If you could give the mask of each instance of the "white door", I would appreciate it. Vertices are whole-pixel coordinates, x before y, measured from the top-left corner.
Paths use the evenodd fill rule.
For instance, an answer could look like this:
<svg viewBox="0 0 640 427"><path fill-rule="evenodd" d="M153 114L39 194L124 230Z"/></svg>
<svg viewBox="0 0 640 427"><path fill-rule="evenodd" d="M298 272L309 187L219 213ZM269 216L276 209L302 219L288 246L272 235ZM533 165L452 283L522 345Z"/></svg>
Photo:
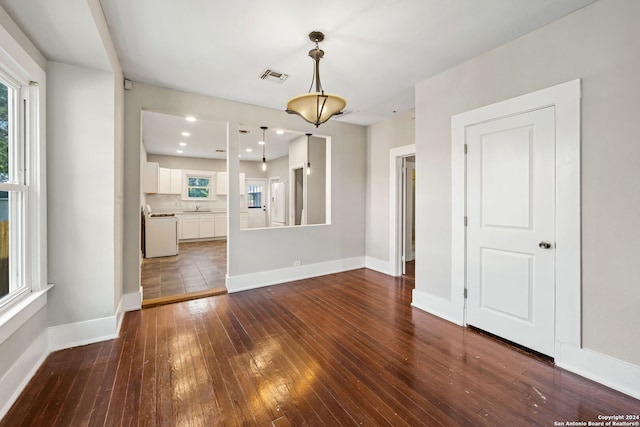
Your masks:
<svg viewBox="0 0 640 427"><path fill-rule="evenodd" d="M494 120L471 126L466 130L467 156L467 323L551 357L554 353L555 273L555 127L553 106L543 109Z"/></svg>
<svg viewBox="0 0 640 427"><path fill-rule="evenodd" d="M286 221L285 210L285 183L279 182L271 182L271 201L270 205L271 221L271 226L284 226Z"/></svg>
<svg viewBox="0 0 640 427"><path fill-rule="evenodd" d="M246 179L245 183L246 185L246 195L248 211L248 228L255 228L266 227L266 180L262 179Z"/></svg>

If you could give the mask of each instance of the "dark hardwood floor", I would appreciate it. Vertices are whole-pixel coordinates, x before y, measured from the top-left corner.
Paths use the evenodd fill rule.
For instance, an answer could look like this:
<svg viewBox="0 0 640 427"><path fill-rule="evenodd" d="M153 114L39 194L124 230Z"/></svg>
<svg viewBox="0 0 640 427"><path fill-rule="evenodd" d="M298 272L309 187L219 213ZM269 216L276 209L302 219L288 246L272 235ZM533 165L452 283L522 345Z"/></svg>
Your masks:
<svg viewBox="0 0 640 427"><path fill-rule="evenodd" d="M52 353L2 421L0 426L322 426L480 426L553 426L555 421L598 421L598 415L640 414L640 402L556 367L551 363L471 330L462 328L411 307L412 278L391 278L365 268L282 285L151 308L126 314L119 339Z"/></svg>
<svg viewBox="0 0 640 427"><path fill-rule="evenodd" d="M209 241L183 242L179 244L179 254L174 256L144 259L142 264L141 279L144 300L187 294L221 288L225 287L227 252L226 240L213 240Z"/></svg>

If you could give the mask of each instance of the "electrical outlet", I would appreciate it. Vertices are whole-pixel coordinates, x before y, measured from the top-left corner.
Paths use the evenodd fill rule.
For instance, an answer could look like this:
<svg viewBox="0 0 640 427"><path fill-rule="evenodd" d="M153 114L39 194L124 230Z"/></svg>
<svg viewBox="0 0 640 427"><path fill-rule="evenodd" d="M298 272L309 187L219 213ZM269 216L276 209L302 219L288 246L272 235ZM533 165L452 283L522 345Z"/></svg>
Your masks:
<svg viewBox="0 0 640 427"><path fill-rule="evenodd" d="M299 260L295 260L294 262L293 260L293 264L294 268L295 266L299 266L301 265L301 261Z"/></svg>

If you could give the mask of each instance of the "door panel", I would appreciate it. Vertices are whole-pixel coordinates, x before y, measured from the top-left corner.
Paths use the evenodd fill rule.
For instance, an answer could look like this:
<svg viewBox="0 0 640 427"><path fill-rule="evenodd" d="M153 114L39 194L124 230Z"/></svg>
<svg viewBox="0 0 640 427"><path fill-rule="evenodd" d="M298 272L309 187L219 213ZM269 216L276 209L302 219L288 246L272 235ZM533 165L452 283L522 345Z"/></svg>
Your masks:
<svg viewBox="0 0 640 427"><path fill-rule="evenodd" d="M468 290L467 323L542 353L552 355L554 350L555 270L554 246L546 250L538 246L541 241L553 242L555 237L555 146L554 109L551 107L495 120L472 126L467 129L468 154L467 159L467 286Z"/></svg>
<svg viewBox="0 0 640 427"><path fill-rule="evenodd" d="M266 227L266 194L265 190L266 186L266 180L262 179L246 179L245 183L246 187L248 215L248 228L259 228Z"/></svg>

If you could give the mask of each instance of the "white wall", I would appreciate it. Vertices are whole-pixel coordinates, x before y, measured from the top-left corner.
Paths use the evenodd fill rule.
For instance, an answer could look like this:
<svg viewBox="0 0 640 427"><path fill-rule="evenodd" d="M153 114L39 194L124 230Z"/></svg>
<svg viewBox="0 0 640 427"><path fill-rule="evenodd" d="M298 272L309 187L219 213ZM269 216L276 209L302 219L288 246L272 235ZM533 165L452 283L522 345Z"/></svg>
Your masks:
<svg viewBox="0 0 640 427"><path fill-rule="evenodd" d="M637 262L640 257L640 228L636 225L640 214L640 169L637 165L640 154L636 122L640 113L638 76L640 72L640 50L637 45L640 35L640 2L632 0L601 0L566 17L421 83L416 86L417 202L416 290L445 299L450 299L451 267L450 259L451 241L451 116L465 111L578 78L582 79L582 249L583 347L640 366L640 345L635 328L640 322Z"/></svg>
<svg viewBox="0 0 640 427"><path fill-rule="evenodd" d="M294 260L299 260L305 265L334 261L336 265L347 265L340 260L364 256L364 168L365 128L333 121L322 124L322 133L332 136L332 182L337 183L332 194L333 214L337 220L330 225L290 228L282 230L268 229L239 231L239 198L234 191L238 184L235 180L230 180L229 213L229 276L238 276L292 267ZM139 286L138 254L139 250L140 170L140 112L142 108L172 114L192 114L199 118L211 120L230 120L230 144L227 154L231 160L227 169L230 175L238 172L238 123L257 123L274 128L294 129L304 133L317 131L314 126L284 112L134 82L133 89L125 93L125 243L125 292L131 292Z"/></svg>
<svg viewBox="0 0 640 427"><path fill-rule="evenodd" d="M306 168L305 173L307 181L307 224L322 224L326 223L326 191L328 190L326 186L326 142L325 138L312 136L309 142L309 158L311 165L311 174L306 176Z"/></svg>
<svg viewBox="0 0 640 427"><path fill-rule="evenodd" d="M49 208L48 213L48 250L49 280L57 285L49 294L49 313L51 326L114 315L114 305L116 277L115 246L116 203L115 199L114 94L114 78L110 73L49 61L47 72L48 82L48 127L47 131L48 149L47 155Z"/></svg>
<svg viewBox="0 0 640 427"><path fill-rule="evenodd" d="M390 119L371 125L367 129L367 143L366 160L367 164L366 195L366 256L381 261L383 266L391 263L389 252L389 195L390 191L389 184L390 149L415 143L414 127L415 123L413 111L395 116Z"/></svg>

